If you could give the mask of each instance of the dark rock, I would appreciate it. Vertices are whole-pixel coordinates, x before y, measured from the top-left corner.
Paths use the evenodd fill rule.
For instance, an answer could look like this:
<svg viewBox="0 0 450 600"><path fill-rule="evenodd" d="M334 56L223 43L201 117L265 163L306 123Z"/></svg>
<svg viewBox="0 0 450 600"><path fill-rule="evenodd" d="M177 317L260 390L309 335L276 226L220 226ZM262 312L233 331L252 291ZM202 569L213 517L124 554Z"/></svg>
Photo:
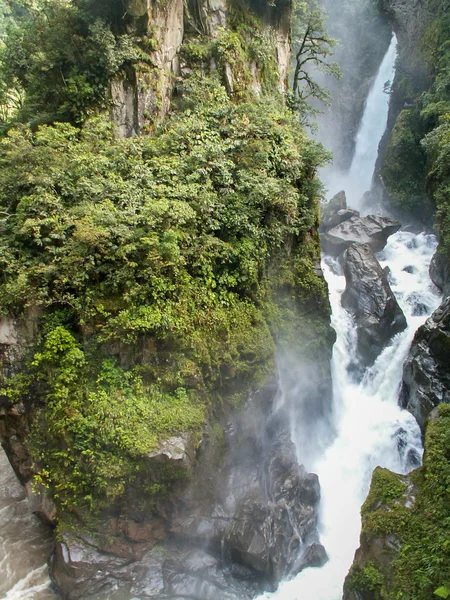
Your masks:
<svg viewBox="0 0 450 600"><path fill-rule="evenodd" d="M408 274L413 274L415 271L416 270L414 266L410 265L409 265L403 268L404 273L405 272L410 273Z"/></svg>
<svg viewBox="0 0 450 600"><path fill-rule="evenodd" d="M82 539L64 531L56 542L55 551L50 564L50 576L59 589L63 591L63 600L77 600L93 596L111 588L111 582L131 582L138 572L144 570L141 564L131 562L129 558L123 558L99 552L94 540L89 544L87 539Z"/></svg>
<svg viewBox="0 0 450 600"><path fill-rule="evenodd" d="M329 230L321 236L321 241L324 252L332 256L336 257L343 253L346 249L354 243L361 244L368 244L373 252L377 252L383 249L386 244L388 237L399 230L401 226L400 222L390 218L371 215L364 217L354 216Z"/></svg>
<svg viewBox="0 0 450 600"><path fill-rule="evenodd" d="M269 419L273 401L256 394L238 419L233 418L224 430L226 443L230 450L219 473L206 464L198 472L199 476L198 485L192 485L183 501L184 510L179 513L173 532L182 540L209 548L212 553L224 553L232 564L246 567L263 587L272 586L295 570L301 548L317 543L317 507L320 497L319 483L316 475L308 473L298 464L295 448L291 440L289 416L284 409L277 410ZM310 555L304 553L305 561L317 559L312 551ZM205 494L205 482L209 478L208 489ZM216 498L212 502L211 491Z"/></svg>
<svg viewBox="0 0 450 600"><path fill-rule="evenodd" d="M320 232L325 232L354 216L359 216L358 212L347 207L346 196L344 191L342 191L337 194L327 203L321 206L321 221L319 229Z"/></svg>
<svg viewBox="0 0 450 600"><path fill-rule="evenodd" d="M357 330L357 351L359 360L362 367L370 366L381 352L389 343L392 337L406 328L407 322L389 286L385 273L368 245L354 244L347 249L344 256L344 272L346 279L346 289L342 296L342 306L354 316Z"/></svg>
<svg viewBox="0 0 450 600"><path fill-rule="evenodd" d="M449 258L444 254L438 251L436 251L432 258L429 268L429 274L431 279L438 289L443 292L444 296L448 296L450 293L450 267Z"/></svg>
<svg viewBox="0 0 450 600"><path fill-rule="evenodd" d="M423 431L428 416L435 406L443 402L450 402L450 297L448 297L426 322L416 333L407 359L404 364L403 373L403 380L399 399L401 406L413 414Z"/></svg>
<svg viewBox="0 0 450 600"><path fill-rule="evenodd" d="M26 491L31 512L35 514L46 524L54 526L57 524L56 508L44 487L36 484L34 486L30 481L25 484Z"/></svg>
<svg viewBox="0 0 450 600"><path fill-rule="evenodd" d="M220 560L201 550L176 552L166 560L163 565L164 589L164 598L168 597L181 598L179 597L194 598L198 600L242 600L249 599L260 593L261 589L256 582L250 583L244 580L242 568L238 573L241 577L235 577L236 569L232 570L224 567Z"/></svg>
<svg viewBox="0 0 450 600"><path fill-rule="evenodd" d="M328 557L324 547L319 543L313 543L305 549L305 551L300 554L295 564L292 573L298 573L306 567L321 567L328 561Z"/></svg>

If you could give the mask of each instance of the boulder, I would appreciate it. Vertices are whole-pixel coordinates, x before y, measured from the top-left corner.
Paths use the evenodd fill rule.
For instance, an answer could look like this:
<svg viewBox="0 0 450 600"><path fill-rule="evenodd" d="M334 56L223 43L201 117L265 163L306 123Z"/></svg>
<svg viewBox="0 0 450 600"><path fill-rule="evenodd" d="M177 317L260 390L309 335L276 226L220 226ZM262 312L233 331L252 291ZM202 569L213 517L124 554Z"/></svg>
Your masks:
<svg viewBox="0 0 450 600"><path fill-rule="evenodd" d="M320 232L325 232L354 216L359 216L359 212L351 209L347 207L346 195L344 191L339 191L328 203L321 205L321 221L319 229Z"/></svg>
<svg viewBox="0 0 450 600"><path fill-rule="evenodd" d="M391 218L373 215L369 215L364 217L353 216L336 226L332 228L321 236L322 249L326 253L332 256L336 257L343 253L346 249L354 243L359 244L367 244L373 252L381 251L384 247L390 235L398 231L401 227L401 223Z"/></svg>
<svg viewBox="0 0 450 600"><path fill-rule="evenodd" d="M357 351L360 367L364 368L373 364L380 353L389 343L392 337L406 328L407 324L405 317L391 290L385 273L368 245L353 244L346 251L344 255L344 272L346 279L346 288L342 296L342 306L354 316L357 332Z"/></svg>
<svg viewBox="0 0 450 600"><path fill-rule="evenodd" d="M439 403L450 403L450 297L448 297L416 333L407 359L404 364L403 373L403 378L399 401L401 406L413 414L423 431L428 416Z"/></svg>
<svg viewBox="0 0 450 600"><path fill-rule="evenodd" d="M450 293L450 267L449 258L438 250L434 254L429 267L429 274L431 279L438 289L443 292L444 296L448 296Z"/></svg>
<svg viewBox="0 0 450 600"><path fill-rule="evenodd" d="M274 386L269 398L262 392L255 394L238 418L233 417L224 429L224 441L228 450L221 462L221 470L207 462L212 454L207 450L200 461L194 480L182 502L184 508L177 516L172 532L180 539L209 550L212 554L223 553L228 557L229 564L244 571L247 582L256 578L262 589L273 589L280 580L310 565L317 564L319 552L324 559L326 552L318 542L317 521L317 509L320 496L318 476L307 472L298 462L295 447L291 439L291 424L287 410L281 407L273 413ZM305 552L313 544L316 551ZM303 561L299 561L299 554L303 554Z"/></svg>

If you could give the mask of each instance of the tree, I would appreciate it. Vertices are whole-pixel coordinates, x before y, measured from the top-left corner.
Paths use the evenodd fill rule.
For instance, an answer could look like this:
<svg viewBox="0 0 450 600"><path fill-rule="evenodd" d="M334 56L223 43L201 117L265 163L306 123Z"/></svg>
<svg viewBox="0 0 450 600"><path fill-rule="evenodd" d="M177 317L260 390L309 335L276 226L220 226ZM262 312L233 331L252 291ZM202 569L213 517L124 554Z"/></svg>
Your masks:
<svg viewBox="0 0 450 600"><path fill-rule="evenodd" d="M313 98L327 103L329 99L329 93L314 78L314 70L317 69L335 77L339 78L341 75L338 63L329 61L329 57L333 55L333 50L337 42L327 34L325 26L326 17L317 0L309 0L305 1L295 0L294 5L292 24L292 40L294 59L294 70L292 82L292 98L295 105L304 109L307 101Z"/></svg>

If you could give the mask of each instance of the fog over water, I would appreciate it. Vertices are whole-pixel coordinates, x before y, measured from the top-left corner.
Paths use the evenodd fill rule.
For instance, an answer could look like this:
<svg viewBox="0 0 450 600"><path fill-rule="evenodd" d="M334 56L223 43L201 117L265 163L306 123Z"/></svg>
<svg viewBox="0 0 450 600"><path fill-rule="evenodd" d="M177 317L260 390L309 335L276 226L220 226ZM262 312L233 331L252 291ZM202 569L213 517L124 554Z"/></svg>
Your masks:
<svg viewBox="0 0 450 600"><path fill-rule="evenodd" d="M420 464L422 452L421 433L414 417L398 407L398 393L402 375L402 366L416 330L439 305L440 298L437 290L429 279L428 266L438 243L433 235L400 232L390 237L384 250L378 256L381 266L390 268L390 285L407 319L408 328L396 336L365 374L362 382L356 384L349 373L349 366L356 363L355 325L350 315L341 305L341 296L345 288L345 279L339 262L324 255L322 265L329 289L332 312L332 325L337 334L332 360L333 394L332 416L328 421L328 445L324 451L315 455L304 451L303 436L314 437L311 431L297 431L294 440L298 449L299 462L318 474L321 488L319 533L330 560L323 567L306 569L293 579L282 583L274 594L266 594L261 597L276 600L339 600L342 596L342 587L358 546L361 525L360 509L368 493L372 472L376 466L382 466L399 473L406 473ZM354 158L348 172L325 170L324 177L330 196L342 189L346 190L349 207L371 213L371 206L362 207L361 197L370 188L380 140L386 127L389 97L384 92L385 83L393 78L396 53L396 40L394 36L367 99L364 116L358 133ZM323 443L324 432L323 421L315 425ZM298 402L304 401L300 392Z"/></svg>

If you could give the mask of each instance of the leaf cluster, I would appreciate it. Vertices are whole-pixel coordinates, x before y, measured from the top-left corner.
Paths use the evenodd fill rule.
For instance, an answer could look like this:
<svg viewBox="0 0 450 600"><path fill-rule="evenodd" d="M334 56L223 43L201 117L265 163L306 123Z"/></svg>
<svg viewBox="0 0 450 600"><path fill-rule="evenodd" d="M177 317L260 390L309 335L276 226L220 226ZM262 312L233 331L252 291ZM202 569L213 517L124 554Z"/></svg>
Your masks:
<svg viewBox="0 0 450 600"><path fill-rule="evenodd" d="M112 125L100 117L87 120L81 128L63 122L31 129L25 126L13 127L0 142L0 310L21 320L29 309L40 314L39 334L24 372L29 373L28 390L22 379L4 384L6 398L32 403L38 418L29 444L55 498L70 507L100 504L117 496L146 463L139 460L171 431L200 430L205 409L218 412L226 398L242 398L250 387L258 387L273 370L275 336L291 313L287 309L276 315L276 295L296 296L305 304L324 297L324 284L312 269L319 255L317 235L319 185L314 175L327 156L320 147L307 139L294 115L269 98L235 105L215 77L192 76L187 84L182 107L151 137L116 140ZM115 357L116 362L105 362L104 356Z"/></svg>

